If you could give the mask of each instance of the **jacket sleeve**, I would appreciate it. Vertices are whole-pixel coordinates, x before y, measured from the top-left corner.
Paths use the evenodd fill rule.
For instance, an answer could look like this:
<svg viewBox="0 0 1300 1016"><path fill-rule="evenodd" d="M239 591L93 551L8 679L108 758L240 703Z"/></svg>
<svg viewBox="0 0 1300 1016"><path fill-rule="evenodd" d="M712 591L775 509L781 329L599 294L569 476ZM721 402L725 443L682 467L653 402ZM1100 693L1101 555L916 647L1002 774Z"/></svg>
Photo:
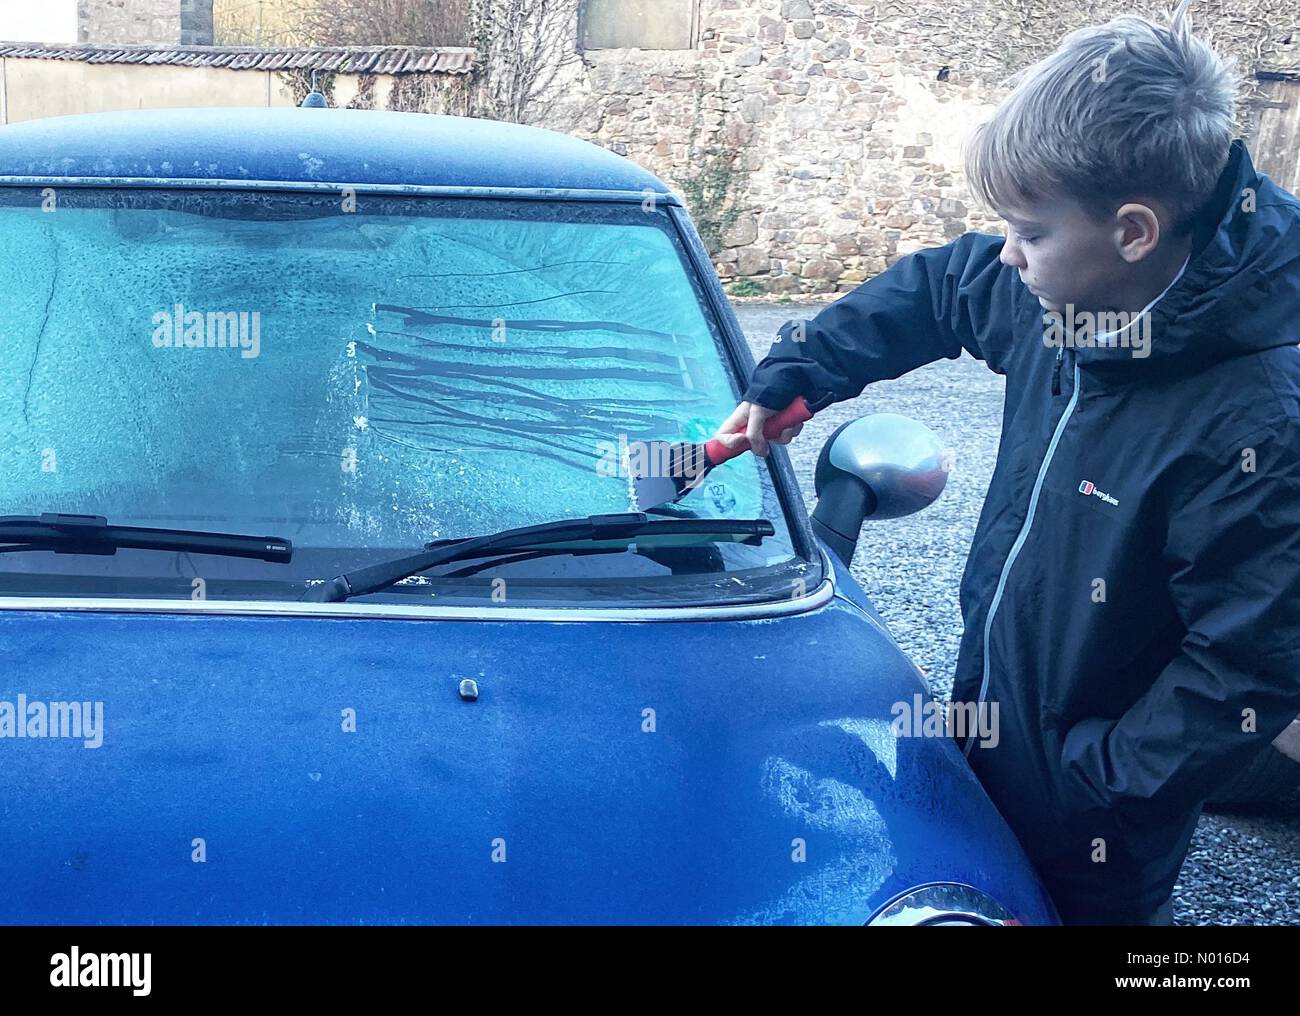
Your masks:
<svg viewBox="0 0 1300 1016"><path fill-rule="evenodd" d="M743 399L779 411L801 393L814 413L832 403L856 397L872 381L895 378L940 358L958 358L963 348L998 372L1011 338L1014 285L1019 285L1015 269L999 262L1004 236L968 232L947 245L915 251L822 310L810 321L790 321L783 325L768 355L757 366Z"/></svg>
<svg viewBox="0 0 1300 1016"><path fill-rule="evenodd" d="M1149 690L1118 719L1087 718L1067 731L1061 759L1065 800L1077 814L1100 809L1115 812L1121 822L1164 822L1194 810L1271 743L1300 713L1300 424L1286 421L1223 455L1227 464L1171 515L1165 551L1173 567L1170 588L1185 631L1179 654L1165 667ZM1254 472L1242 469L1245 448L1254 449Z"/></svg>

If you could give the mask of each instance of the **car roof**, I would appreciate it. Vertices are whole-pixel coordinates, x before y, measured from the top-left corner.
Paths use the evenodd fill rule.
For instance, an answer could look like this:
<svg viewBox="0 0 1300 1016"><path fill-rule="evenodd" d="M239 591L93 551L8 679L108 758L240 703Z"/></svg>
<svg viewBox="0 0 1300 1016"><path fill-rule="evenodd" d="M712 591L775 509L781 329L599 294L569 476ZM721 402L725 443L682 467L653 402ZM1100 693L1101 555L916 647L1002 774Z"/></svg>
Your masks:
<svg viewBox="0 0 1300 1016"><path fill-rule="evenodd" d="M52 179L147 182L156 181L267 183L285 185L514 190L655 193L677 204L665 182L635 163L587 141L548 129L468 117L386 111L284 107L166 109L95 113L34 120L0 127L0 184Z"/></svg>

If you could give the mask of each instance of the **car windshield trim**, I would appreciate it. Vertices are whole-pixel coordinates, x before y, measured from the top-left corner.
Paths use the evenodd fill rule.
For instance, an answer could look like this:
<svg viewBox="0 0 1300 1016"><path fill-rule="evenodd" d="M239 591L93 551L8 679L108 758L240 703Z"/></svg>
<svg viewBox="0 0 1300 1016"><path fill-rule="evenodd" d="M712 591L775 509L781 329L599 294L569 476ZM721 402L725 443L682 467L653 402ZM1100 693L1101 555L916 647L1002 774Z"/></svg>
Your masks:
<svg viewBox="0 0 1300 1016"><path fill-rule="evenodd" d="M716 603L680 606L476 606L356 602L315 603L280 600L180 600L147 598L57 597L32 598L0 596L0 611L114 614L187 614L220 617L357 618L416 621L527 621L546 623L561 621L622 623L757 620L802 614L826 606L836 595L833 570L819 548L822 578L801 594L739 603Z"/></svg>
<svg viewBox="0 0 1300 1016"><path fill-rule="evenodd" d="M495 199L499 198L538 201L641 203L652 197L658 204L681 207L681 200L671 191L630 191L618 189L494 187L488 186L389 184L372 182L220 179L199 178L13 176L0 176L0 187L24 188L47 187L168 190L259 191L336 194L347 189L360 194L395 196Z"/></svg>

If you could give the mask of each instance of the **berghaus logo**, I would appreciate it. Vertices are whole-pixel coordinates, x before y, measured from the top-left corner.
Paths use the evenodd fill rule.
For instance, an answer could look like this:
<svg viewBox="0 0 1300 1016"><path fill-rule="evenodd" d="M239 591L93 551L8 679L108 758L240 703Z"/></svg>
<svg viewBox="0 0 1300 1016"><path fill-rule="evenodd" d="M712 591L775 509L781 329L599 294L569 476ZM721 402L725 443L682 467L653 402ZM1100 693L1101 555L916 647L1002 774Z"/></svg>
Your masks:
<svg viewBox="0 0 1300 1016"><path fill-rule="evenodd" d="M1078 487L1078 492L1085 495L1089 495L1097 497L1107 504L1114 506L1118 506L1118 500L1110 495L1096 488L1092 482L1087 480L1081 480Z"/></svg>

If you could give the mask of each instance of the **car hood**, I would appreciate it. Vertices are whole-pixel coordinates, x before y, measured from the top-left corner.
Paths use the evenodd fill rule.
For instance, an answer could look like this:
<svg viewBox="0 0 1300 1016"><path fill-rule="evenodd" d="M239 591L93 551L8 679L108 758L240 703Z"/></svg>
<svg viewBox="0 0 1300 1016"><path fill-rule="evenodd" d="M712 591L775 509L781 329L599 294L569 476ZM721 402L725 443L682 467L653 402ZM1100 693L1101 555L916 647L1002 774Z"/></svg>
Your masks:
<svg viewBox="0 0 1300 1016"><path fill-rule="evenodd" d="M251 923L860 922L904 887L942 877L989 888L1026 920L1046 919L1045 902L1020 852L950 742L892 737L890 706L924 692L916 670L861 608L837 598L809 614L748 621L609 623L348 619L131 613L0 611L1 701L103 703L102 745L48 735L0 738L0 862L9 874L1 920L18 923ZM464 701L457 689L466 677L477 683L477 701Z"/></svg>

